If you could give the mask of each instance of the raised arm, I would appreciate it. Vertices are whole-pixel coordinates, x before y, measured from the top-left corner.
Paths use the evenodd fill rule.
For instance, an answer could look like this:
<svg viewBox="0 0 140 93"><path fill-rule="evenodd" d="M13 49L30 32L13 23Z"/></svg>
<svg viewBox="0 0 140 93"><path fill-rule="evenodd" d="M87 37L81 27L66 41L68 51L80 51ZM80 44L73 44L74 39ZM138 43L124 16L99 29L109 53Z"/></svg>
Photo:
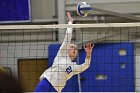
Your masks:
<svg viewBox="0 0 140 93"><path fill-rule="evenodd" d="M85 62L83 64L74 66L74 73L77 74L78 74L82 72L87 69L90 65L91 60L92 52L94 45L93 45L90 43L86 44L84 47L84 51L85 49L86 55Z"/></svg>
<svg viewBox="0 0 140 93"><path fill-rule="evenodd" d="M71 28L67 28L66 31L65 35L64 40L58 52L58 55L61 55L64 56L62 55L66 56L67 50L69 47L70 41L71 43L73 29ZM72 18L70 13L68 12L66 12L66 16L67 15L69 22L68 20L68 24L73 24L73 18Z"/></svg>

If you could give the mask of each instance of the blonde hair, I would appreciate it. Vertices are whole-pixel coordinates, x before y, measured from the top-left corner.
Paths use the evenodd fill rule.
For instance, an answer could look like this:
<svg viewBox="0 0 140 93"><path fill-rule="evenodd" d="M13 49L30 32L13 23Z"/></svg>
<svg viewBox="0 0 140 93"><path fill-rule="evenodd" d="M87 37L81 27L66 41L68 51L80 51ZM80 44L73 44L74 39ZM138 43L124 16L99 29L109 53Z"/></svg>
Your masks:
<svg viewBox="0 0 140 93"><path fill-rule="evenodd" d="M72 47L77 48L77 45L73 44L68 45L70 46L70 49Z"/></svg>

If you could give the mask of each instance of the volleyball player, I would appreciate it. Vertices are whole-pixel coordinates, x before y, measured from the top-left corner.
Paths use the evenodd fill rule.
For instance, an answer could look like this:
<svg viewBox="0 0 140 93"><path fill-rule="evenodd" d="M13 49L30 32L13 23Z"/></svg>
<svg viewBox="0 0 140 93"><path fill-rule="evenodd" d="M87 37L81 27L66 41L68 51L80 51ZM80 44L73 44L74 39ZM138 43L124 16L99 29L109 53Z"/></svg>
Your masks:
<svg viewBox="0 0 140 93"><path fill-rule="evenodd" d="M40 82L38 84L35 89L35 92L61 92L64 87L65 87L67 80L69 80L72 76L80 73L87 69L90 65L92 50L94 45L90 44L92 43L87 43L84 47L84 49L86 53L85 63L81 64L82 65L77 65L76 62L72 62L76 57L78 52L77 47L76 45L72 44L70 44L72 38L72 34L73 30L72 28L67 28L64 40L54 60L52 67L51 67L45 71L44 72L41 76L40 78ZM73 23L73 19L68 11L66 14L69 20L68 24L72 24Z"/></svg>

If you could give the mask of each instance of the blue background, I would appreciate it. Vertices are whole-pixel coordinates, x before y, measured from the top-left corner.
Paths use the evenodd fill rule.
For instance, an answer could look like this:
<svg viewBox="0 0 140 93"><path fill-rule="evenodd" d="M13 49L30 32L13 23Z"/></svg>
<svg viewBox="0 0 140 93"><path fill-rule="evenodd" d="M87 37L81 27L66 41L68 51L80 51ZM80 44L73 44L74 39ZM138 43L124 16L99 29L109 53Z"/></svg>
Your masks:
<svg viewBox="0 0 140 93"><path fill-rule="evenodd" d="M90 67L82 73L80 74L81 78L81 82L82 92L133 92L135 91L134 78L135 78L134 75L134 44L132 43L115 43L111 44L107 43L109 44L96 44L93 50L91 62ZM79 91L78 84L78 80L77 75L76 75L69 80L68 80L67 84L63 90L64 91L69 92L75 92ZM49 46L49 67L51 66L58 50L60 46L60 44L53 44ZM79 51L79 59L80 64L84 63L85 57L85 53L84 49L80 50ZM104 80L98 80L96 79L96 75L106 75L108 79ZM120 49L124 49L126 51L126 55L122 56L119 55L119 51ZM125 68L121 68L121 64L125 64Z"/></svg>
<svg viewBox="0 0 140 93"><path fill-rule="evenodd" d="M30 7L29 3L29 0L0 0L0 21L21 21L30 20L29 5Z"/></svg>

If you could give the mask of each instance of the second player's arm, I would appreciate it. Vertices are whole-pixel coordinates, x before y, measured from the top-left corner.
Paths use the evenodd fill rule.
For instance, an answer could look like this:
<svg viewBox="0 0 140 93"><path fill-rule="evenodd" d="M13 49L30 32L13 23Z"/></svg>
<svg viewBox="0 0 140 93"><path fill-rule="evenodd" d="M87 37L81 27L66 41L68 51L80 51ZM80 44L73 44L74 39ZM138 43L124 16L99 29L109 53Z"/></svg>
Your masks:
<svg viewBox="0 0 140 93"><path fill-rule="evenodd" d="M85 62L83 64L79 65L75 65L74 68L74 73L77 74L78 74L84 71L88 68L89 68L91 60L91 55L89 58L89 56L85 58Z"/></svg>
<svg viewBox="0 0 140 93"><path fill-rule="evenodd" d="M83 64L79 65L75 65L74 68L74 73L77 74L78 74L82 72L87 69L90 65L91 60L92 52L94 45L90 44L92 43L87 43L84 47L85 53L86 51L86 55L85 62Z"/></svg>

